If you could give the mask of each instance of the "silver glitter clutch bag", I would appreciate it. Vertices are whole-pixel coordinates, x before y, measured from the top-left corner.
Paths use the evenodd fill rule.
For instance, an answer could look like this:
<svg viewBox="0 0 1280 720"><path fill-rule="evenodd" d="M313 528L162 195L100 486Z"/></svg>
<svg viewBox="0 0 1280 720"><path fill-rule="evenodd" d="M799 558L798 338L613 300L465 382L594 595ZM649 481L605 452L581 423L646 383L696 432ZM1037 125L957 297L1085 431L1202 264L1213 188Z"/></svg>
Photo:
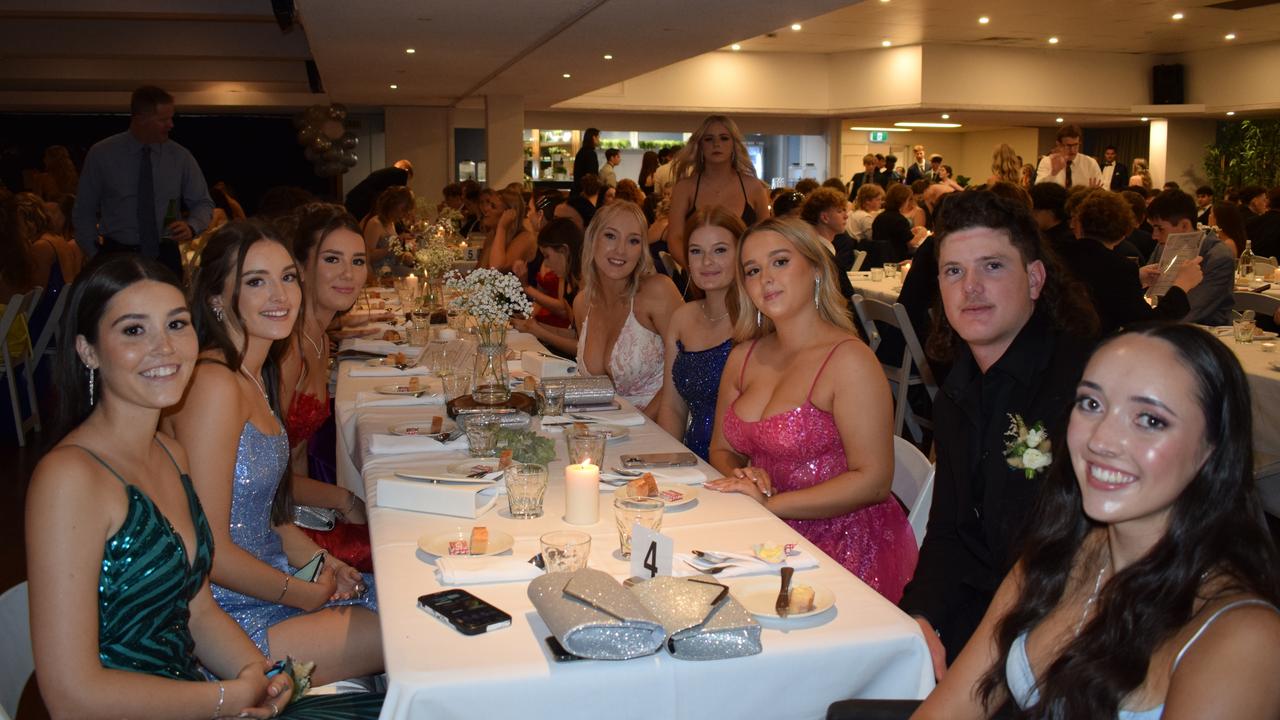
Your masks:
<svg viewBox="0 0 1280 720"><path fill-rule="evenodd" d="M667 638L666 630L649 612L636 596L625 589L607 573L589 568L569 573L548 573L533 580L528 587L528 595L539 615L563 647L572 654L591 659L620 660L644 656L656 652Z"/></svg>
<svg viewBox="0 0 1280 720"><path fill-rule="evenodd" d="M565 404L571 406L584 406L607 405L614 401L615 393L615 388L611 379L606 376L589 376L584 377L558 378L544 381L545 384L562 384L565 389Z"/></svg>
<svg viewBox="0 0 1280 720"><path fill-rule="evenodd" d="M753 655L762 652L760 624L729 594L727 587L713 581L691 578L656 577L634 585L630 590L651 613L659 619L668 634L667 648L674 657L689 660L712 660Z"/></svg>

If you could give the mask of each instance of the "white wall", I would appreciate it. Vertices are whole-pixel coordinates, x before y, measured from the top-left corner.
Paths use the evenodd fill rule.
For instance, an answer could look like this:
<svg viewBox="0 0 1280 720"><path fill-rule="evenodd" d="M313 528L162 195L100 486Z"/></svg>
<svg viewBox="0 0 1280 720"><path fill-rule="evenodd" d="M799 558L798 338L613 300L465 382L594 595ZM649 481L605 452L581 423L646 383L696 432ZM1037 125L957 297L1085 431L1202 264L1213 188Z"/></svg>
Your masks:
<svg viewBox="0 0 1280 720"><path fill-rule="evenodd" d="M392 162L399 159L408 159L414 164L415 176L411 184L417 194L424 194L430 197L438 196L440 189L452 179L450 168L452 161L452 131L450 123L450 110L446 108L386 107L385 112L385 156Z"/></svg>
<svg viewBox="0 0 1280 720"><path fill-rule="evenodd" d="M841 113L917 106L922 100L922 46L906 46L893 48L829 54L826 69L829 80L829 112Z"/></svg>
<svg viewBox="0 0 1280 720"><path fill-rule="evenodd" d="M1280 108L1280 84L1277 80L1277 72L1280 68L1280 43L1244 45L1222 49L1182 54L1171 60L1185 64L1185 86L1187 103L1205 104L1207 110L1224 112L1228 110L1273 109Z"/></svg>

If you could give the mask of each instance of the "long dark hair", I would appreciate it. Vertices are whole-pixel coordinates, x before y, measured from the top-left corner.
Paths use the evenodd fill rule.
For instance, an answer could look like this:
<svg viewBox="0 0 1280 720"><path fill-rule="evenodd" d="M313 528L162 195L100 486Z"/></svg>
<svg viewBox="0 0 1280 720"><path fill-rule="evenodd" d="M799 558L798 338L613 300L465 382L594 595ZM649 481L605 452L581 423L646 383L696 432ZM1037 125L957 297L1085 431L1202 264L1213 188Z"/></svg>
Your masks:
<svg viewBox="0 0 1280 720"><path fill-rule="evenodd" d="M1045 265L1045 281L1036 305L1037 311L1045 310L1054 327L1078 339L1089 340L1097 335L1099 324L1098 316L1083 285L1068 273L1041 234L1030 209L1017 202L990 192L954 193L947 201L945 212L936 217L936 249L938 253L949 234L972 228L983 227L1005 231L1025 264L1039 260ZM940 295L936 303L936 323L926 345L929 356L938 361L947 362L952 360L956 343L962 341L948 322Z"/></svg>
<svg viewBox="0 0 1280 720"><path fill-rule="evenodd" d="M567 270L569 277L563 278L567 292L570 288L575 291L581 288L582 280L582 258L583 230L574 222L566 218L555 218L548 222L538 233L537 242L538 248L557 248L567 253Z"/></svg>
<svg viewBox="0 0 1280 720"><path fill-rule="evenodd" d="M1276 551L1265 522L1252 471L1252 419L1247 379L1236 357L1224 344L1200 328L1183 324L1145 324L1125 332L1165 340L1195 379L1197 400L1205 419L1205 442L1211 452L1171 508L1166 534L1146 555L1115 575L1098 596L1096 615L1045 670L1038 686L1040 701L1016 715L1027 718L1116 717L1120 702L1145 680L1152 652L1189 623L1207 579L1225 582L1219 594L1250 593L1277 605L1280 601ZM1021 558L1026 573L1020 595L995 631L1000 657L980 682L979 691L989 710L1007 685L1005 667L1013 640L1040 622L1061 601L1074 566L1083 559L1083 542L1098 525L1083 513L1081 495L1068 452L1061 452L1054 462L1034 512Z"/></svg>
<svg viewBox="0 0 1280 720"><path fill-rule="evenodd" d="M222 363L233 372L239 372L248 341L247 335L242 345L237 346L222 323L214 316L212 300L222 294L228 278L233 278L231 300L223 305L223 312L243 328L245 323L239 309L244 263L249 249L258 242L273 242L280 245L293 257L288 245L278 236L272 226L260 220L250 219L229 222L217 229L209 239L200 256L200 266L191 285L189 303L201 350L217 350L222 356ZM280 387L280 363L291 341L291 337L273 342L262 368L262 375L269 405L278 418L283 418ZM278 487L272 506L272 521L279 524L287 521L292 503L290 488L291 469L287 469ZM300 302L294 324L295 329L303 325L305 305ZM299 272L300 288L304 280Z"/></svg>
<svg viewBox="0 0 1280 720"><path fill-rule="evenodd" d="M82 335L89 344L96 345L99 339L98 331L104 310L114 295L139 282L148 280L172 285L181 293L182 289L177 277L168 269L155 261L136 254L122 253L108 254L100 253L80 272L72 286L65 291L69 293L68 302L60 322L60 342L54 370L58 395L56 428L50 440L51 447L88 418L100 393L98 389L90 396L88 385L90 371L82 361L75 347L75 338Z"/></svg>

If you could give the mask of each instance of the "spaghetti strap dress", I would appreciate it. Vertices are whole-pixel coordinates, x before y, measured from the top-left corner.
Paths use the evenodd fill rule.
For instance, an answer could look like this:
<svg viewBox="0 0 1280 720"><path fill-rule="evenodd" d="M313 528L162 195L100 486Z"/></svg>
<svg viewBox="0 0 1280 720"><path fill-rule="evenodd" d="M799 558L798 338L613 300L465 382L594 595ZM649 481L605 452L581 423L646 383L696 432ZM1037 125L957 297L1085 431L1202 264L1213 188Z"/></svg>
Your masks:
<svg viewBox="0 0 1280 720"><path fill-rule="evenodd" d="M157 440L172 462L183 486L195 534L195 548L189 559L185 541L150 498L89 449L78 446L122 483L127 497L127 513L120 527L106 542L99 574L98 593L100 663L104 668L141 673L177 680L205 682L217 679L197 662L195 642L189 630L190 604L206 580L212 564L213 536L189 476L180 469L166 447ZM384 699L384 693L353 693L341 695L302 697L281 710L281 717L320 720L331 718L377 718Z"/></svg>
<svg viewBox="0 0 1280 720"><path fill-rule="evenodd" d="M634 316L634 296L626 319L612 349L606 369L614 384L616 392L642 410L661 389L663 383L665 346L660 335L644 327ZM578 373L583 376L591 375L581 360L584 356L589 328L589 310L578 339Z"/></svg>
<svg viewBox="0 0 1280 720"><path fill-rule="evenodd" d="M754 225L757 220L756 212L750 203L750 201L745 189L745 182L742 177L741 173L737 173L744 200L744 207L740 216L744 224L748 227ZM686 220L696 212L697 208L697 199L700 188L701 174L699 174L695 182L695 192L686 215Z"/></svg>
<svg viewBox="0 0 1280 720"><path fill-rule="evenodd" d="M833 415L815 406L811 401L813 389L835 350L848 339L833 347L814 378L804 405L754 421L743 420L736 412L736 400L725 413L723 433L738 453L749 457L752 465L765 469L769 474L776 492L799 490L819 484L847 470L848 461ZM898 501L891 496L884 500L835 517L818 519L783 519L787 524L885 597L896 604L915 568L918 552L913 532ZM744 361L743 376L755 346L753 342Z"/></svg>

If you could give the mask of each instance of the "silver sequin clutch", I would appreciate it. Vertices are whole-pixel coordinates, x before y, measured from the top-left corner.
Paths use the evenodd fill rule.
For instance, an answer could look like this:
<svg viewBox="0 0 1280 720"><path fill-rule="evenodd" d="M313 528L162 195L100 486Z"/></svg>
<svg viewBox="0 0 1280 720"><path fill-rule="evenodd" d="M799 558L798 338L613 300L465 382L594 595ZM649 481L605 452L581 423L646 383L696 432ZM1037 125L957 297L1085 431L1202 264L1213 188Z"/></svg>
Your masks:
<svg viewBox="0 0 1280 720"><path fill-rule="evenodd" d="M549 573L533 580L528 587L528 595L538 613L554 635L568 652L585 658L612 660L628 659L652 654L662 646L667 634L661 623L653 617L635 595L630 593L608 574L598 570L588 568L570 573Z"/></svg>
<svg viewBox="0 0 1280 720"><path fill-rule="evenodd" d="M615 393L615 388L611 379L606 376L586 376L584 377L560 378L544 380L544 384L561 384L565 389L565 404L569 406L585 406L608 405L614 401Z"/></svg>
<svg viewBox="0 0 1280 720"><path fill-rule="evenodd" d="M632 586L631 591L652 614L660 620L668 634L667 648L674 657L689 660L712 660L753 655L762 652L760 624L728 593L726 586L696 578L656 577Z"/></svg>

